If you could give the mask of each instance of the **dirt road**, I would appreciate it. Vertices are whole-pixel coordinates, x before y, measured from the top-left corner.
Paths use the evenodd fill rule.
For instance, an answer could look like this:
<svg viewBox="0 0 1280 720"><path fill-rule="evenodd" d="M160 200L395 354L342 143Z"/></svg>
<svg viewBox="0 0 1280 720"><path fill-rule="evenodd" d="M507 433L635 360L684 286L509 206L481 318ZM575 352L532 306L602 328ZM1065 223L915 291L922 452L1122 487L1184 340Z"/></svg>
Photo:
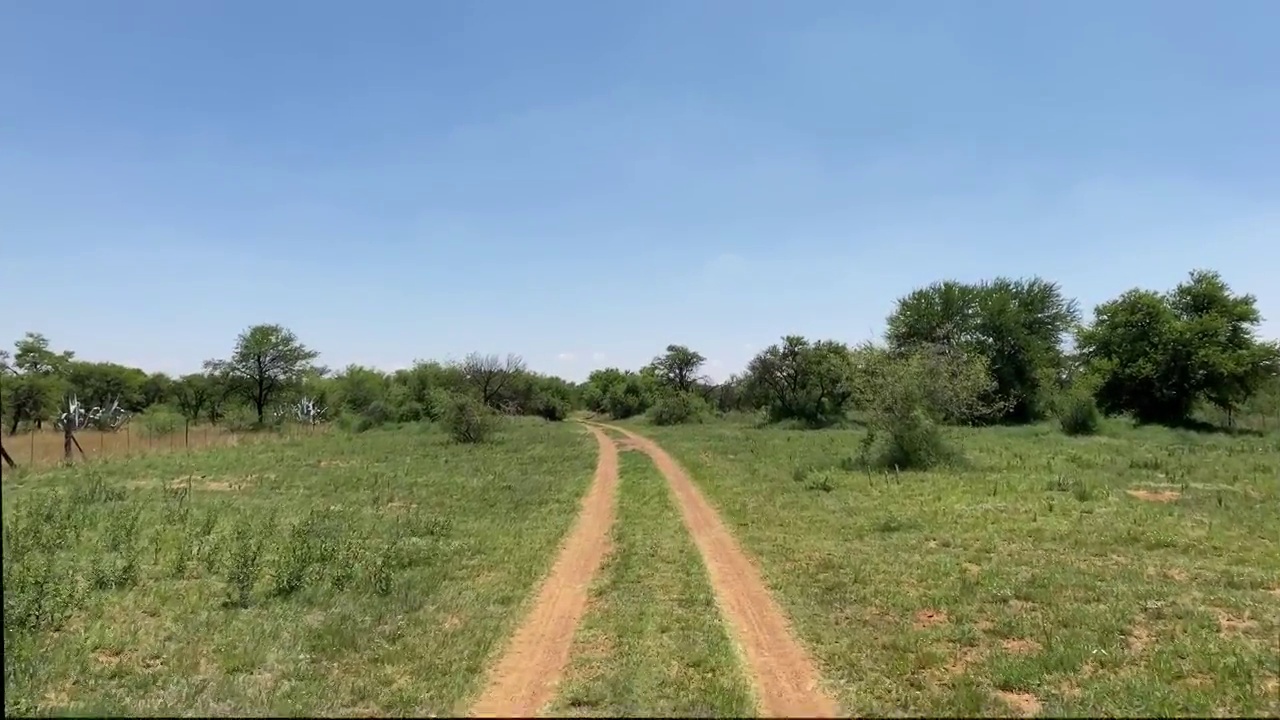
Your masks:
<svg viewBox="0 0 1280 720"><path fill-rule="evenodd" d="M732 627L743 651L757 694L761 715L776 717L839 717L839 708L820 686L817 668L792 633L787 618L770 593L759 572L679 464L654 442L633 432L612 425L601 425L626 437L632 445L648 455L668 481L679 506L685 525L702 557L720 608Z"/></svg>
<svg viewBox="0 0 1280 720"><path fill-rule="evenodd" d="M614 518L618 479L618 453L614 442L598 428L588 426L597 441L599 452L597 467L592 484L583 500L581 512L563 544L550 573L539 590L533 607L490 672L487 687L469 713L474 717L533 717L552 699L567 662L575 631L586 609L590 585L609 550L609 535Z"/></svg>

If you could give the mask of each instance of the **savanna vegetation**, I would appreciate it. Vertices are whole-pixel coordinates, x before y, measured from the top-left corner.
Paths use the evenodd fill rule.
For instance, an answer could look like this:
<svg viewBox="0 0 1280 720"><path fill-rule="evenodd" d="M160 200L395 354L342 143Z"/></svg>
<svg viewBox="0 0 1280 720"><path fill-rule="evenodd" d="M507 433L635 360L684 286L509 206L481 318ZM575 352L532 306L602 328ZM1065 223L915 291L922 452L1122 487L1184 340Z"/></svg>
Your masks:
<svg viewBox="0 0 1280 720"><path fill-rule="evenodd" d="M604 368L577 383L534 372L516 355L473 353L457 363L422 361L395 373L355 365L334 371L288 327L250 326L199 373L176 377L78 357L31 332L0 356L0 411L6 448L52 430L69 395L94 408L117 403L139 426L178 432L195 427L257 440L191 452L5 470L3 498L6 714L439 714L465 712L487 663L509 632L570 523L594 465L593 442L567 419L576 413L643 430L681 461L755 559L844 708L860 714L1278 714L1280 698L1280 344L1259 338L1256 299L1233 291L1215 272L1197 271L1171 290L1131 290L1085 314L1057 285L1042 279L941 282L911 291L893 305L883 340L858 343L787 335L757 354L742 372L718 383L705 376L706 357L688 345L672 344L639 369ZM635 455L625 454L614 549L593 591L555 714L743 714L752 703L702 569L654 472Z"/></svg>

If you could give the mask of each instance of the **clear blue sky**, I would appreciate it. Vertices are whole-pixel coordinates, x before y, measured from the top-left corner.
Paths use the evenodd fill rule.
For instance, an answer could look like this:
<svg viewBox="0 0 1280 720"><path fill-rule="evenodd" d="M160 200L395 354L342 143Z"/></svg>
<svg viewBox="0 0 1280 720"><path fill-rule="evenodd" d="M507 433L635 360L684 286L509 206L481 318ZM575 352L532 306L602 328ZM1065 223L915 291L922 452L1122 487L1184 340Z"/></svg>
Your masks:
<svg viewBox="0 0 1280 720"><path fill-rule="evenodd" d="M878 334L895 298L932 280L1039 274L1058 281L1088 309L1130 287L1169 288L1194 267L1218 268L1237 289L1257 293L1272 338L1280 326L1280 1L948 2L635 0L631 2L168 0L9 0L0 5L0 338L6 345L30 328L88 359L110 359L170 372L194 371L204 358L226 355L238 330L260 321L285 323L335 367L354 361L387 369L475 350L522 353L534 368L579 379L594 365L637 366L673 341L706 353L721 377L786 332L856 341Z"/></svg>

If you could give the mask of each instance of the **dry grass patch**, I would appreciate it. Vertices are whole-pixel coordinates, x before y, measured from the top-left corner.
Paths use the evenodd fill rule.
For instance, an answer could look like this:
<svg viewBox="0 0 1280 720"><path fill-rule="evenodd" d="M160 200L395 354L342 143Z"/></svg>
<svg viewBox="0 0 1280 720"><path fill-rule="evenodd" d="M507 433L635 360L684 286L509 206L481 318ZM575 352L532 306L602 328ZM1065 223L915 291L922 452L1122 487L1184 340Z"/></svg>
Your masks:
<svg viewBox="0 0 1280 720"><path fill-rule="evenodd" d="M1179 491L1171 490L1128 489L1126 492L1129 496L1142 501L1158 503L1167 503L1177 501L1183 496Z"/></svg>

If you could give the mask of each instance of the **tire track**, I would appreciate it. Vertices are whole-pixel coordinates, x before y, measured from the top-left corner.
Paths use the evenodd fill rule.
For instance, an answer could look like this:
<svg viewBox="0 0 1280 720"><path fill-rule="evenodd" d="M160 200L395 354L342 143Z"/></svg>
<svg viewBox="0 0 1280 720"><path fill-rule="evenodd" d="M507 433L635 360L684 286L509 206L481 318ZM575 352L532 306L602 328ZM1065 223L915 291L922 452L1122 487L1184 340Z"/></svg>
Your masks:
<svg viewBox="0 0 1280 720"><path fill-rule="evenodd" d="M817 668L791 631L788 619L769 591L759 572L716 513L677 462L652 440L625 429L611 425L599 425L624 436L649 457L667 480L679 507L685 525L701 555L720 607L740 644L757 693L757 701L762 715L773 717L839 717L839 708L821 686Z"/></svg>
<svg viewBox="0 0 1280 720"><path fill-rule="evenodd" d="M552 699L567 662L576 629L586 610L590 585L609 550L609 533L614 519L618 480L618 454L616 444L597 427L588 426L598 444L598 462L592 484L582 502L582 510L562 545L552 569L540 588L532 609L512 636L503 653L490 670L486 688L469 713L473 717L533 717Z"/></svg>

